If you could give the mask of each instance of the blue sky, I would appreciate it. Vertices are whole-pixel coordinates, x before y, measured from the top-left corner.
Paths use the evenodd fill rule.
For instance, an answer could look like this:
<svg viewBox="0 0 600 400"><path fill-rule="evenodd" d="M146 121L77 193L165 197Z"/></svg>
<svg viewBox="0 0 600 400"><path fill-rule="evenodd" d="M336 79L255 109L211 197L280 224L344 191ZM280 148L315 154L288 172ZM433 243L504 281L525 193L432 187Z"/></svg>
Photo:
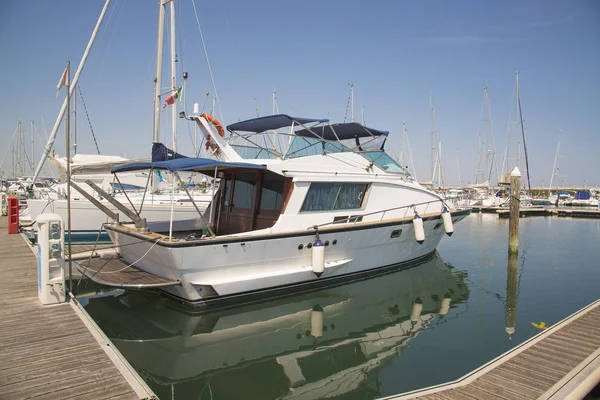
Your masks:
<svg viewBox="0 0 600 400"><path fill-rule="evenodd" d="M462 185L475 182L478 132L483 132L482 112L483 86L488 86L498 162L502 163L508 128L511 132L510 165L514 168L514 102L515 70L520 72L520 92L533 186L549 185L560 128L563 132L558 184L600 186L600 3L595 1L412 2L404 1L347 1L341 2L232 1L204 2L195 0L226 125L241 119L272 113L272 92L276 89L279 111L298 116L327 117L336 122L344 119L351 83L355 84L355 117L360 121L363 104L366 125L390 131L389 146L400 154L402 120L406 121L418 179L430 180L430 124L429 97L433 94L437 131L443 147L443 172L446 184L457 185L459 167ZM56 85L68 59L77 67L104 2L65 0L53 2L27 0L6 2L0 15L0 69L3 93L0 115L0 140L3 157L20 119L30 142L30 120L34 121L38 137L45 143L43 126L49 135L61 106L64 92L56 99ZM95 45L79 81L90 119L102 153L136 158L149 156L152 137L152 101L158 7L155 1L113 0ZM177 2L179 28L178 69L189 73L187 96L189 111L195 101L203 105L206 91L214 94L191 0ZM79 153L93 153L95 148L83 107L79 102L77 122ZM188 125L179 124L179 151L192 154ZM169 116L164 112L161 140L170 145ZM57 152L64 155L64 136L62 128L56 144ZM7 174L13 169L10 153L1 169ZM43 145L37 138L36 159Z"/></svg>

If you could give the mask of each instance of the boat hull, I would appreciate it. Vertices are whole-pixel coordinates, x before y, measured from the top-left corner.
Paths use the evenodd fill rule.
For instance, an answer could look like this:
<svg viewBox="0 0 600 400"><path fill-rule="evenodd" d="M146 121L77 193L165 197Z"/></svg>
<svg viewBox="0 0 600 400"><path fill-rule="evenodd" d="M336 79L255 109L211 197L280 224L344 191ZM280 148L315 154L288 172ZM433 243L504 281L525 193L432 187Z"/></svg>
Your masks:
<svg viewBox="0 0 600 400"><path fill-rule="evenodd" d="M161 289L173 296L190 302L245 296L269 290L273 291L294 286L307 286L359 275L373 270L424 258L435 250L444 234L444 228L440 216L424 218L425 241L421 244L416 241L412 221L408 219L360 225L346 224L340 227L320 231L320 239L325 245L325 266L323 274L319 276L313 271L312 258L312 244L316 239L314 232L301 232L264 236L242 236L173 243L152 240L140 243L144 236L114 225L107 226L107 231L116 245L121 247L121 255L126 263L135 263L135 267L169 280L180 280L182 285ZM452 221L457 222L469 214L470 210L453 213Z"/></svg>

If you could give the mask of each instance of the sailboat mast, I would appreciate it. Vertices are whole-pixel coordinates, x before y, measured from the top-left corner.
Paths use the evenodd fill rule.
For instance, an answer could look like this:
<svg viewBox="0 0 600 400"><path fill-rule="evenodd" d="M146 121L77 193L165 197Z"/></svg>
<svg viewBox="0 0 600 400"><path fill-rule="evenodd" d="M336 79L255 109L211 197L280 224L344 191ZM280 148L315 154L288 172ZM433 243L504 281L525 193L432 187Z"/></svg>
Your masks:
<svg viewBox="0 0 600 400"><path fill-rule="evenodd" d="M23 175L21 161L21 151L22 153L21 146L22 126L21 121L18 121L18 125L17 144L17 177Z"/></svg>
<svg viewBox="0 0 600 400"><path fill-rule="evenodd" d="M33 181L34 183L38 176L52 148L61 122L67 107L68 98L72 95L72 92L77 84L79 78L96 37L111 0L106 0L105 4L102 10L94 30L73 78L69 90L69 94L63 103L63 104L49 138L39 163L34 174Z"/></svg>
<svg viewBox="0 0 600 400"><path fill-rule="evenodd" d="M77 155L77 132L76 123L77 119L76 114L77 116L76 106L77 102L76 99L76 95L77 91L75 90L73 94L73 155Z"/></svg>
<svg viewBox="0 0 600 400"><path fill-rule="evenodd" d="M406 123L407 122L403 121L402 126L402 138L401 147L400 162L402 167L405 168L406 166L405 161L406 141Z"/></svg>
<svg viewBox="0 0 600 400"><path fill-rule="evenodd" d="M33 153L35 152L34 141L35 134L34 127L34 122L35 121L31 120L31 151L31 160L30 162L31 166L31 170L32 174L35 172L34 167L35 154Z"/></svg>
<svg viewBox="0 0 600 400"><path fill-rule="evenodd" d="M172 89L177 91L176 72L176 31L175 4L174 0L170 1L170 37L171 41L170 45L171 57L171 73ZM176 103L171 107L172 121L172 133L173 151L176 152L177 150L177 110ZM180 100L179 98L176 100Z"/></svg>
<svg viewBox="0 0 600 400"><path fill-rule="evenodd" d="M154 97L154 112L153 135L153 143L158 143L160 140L160 108L161 104L160 100L162 80L162 60L164 48L164 38L165 4L165 0L160 0L159 10L158 33L157 47L156 70Z"/></svg>
<svg viewBox="0 0 600 400"><path fill-rule="evenodd" d="M484 86L484 92L486 112L485 129L485 149L484 147L485 155L485 176L483 177L483 181L489 180L490 170L490 151L489 146L490 140L489 135L489 101L488 90L487 86Z"/></svg>
<svg viewBox="0 0 600 400"><path fill-rule="evenodd" d="M560 128L559 131L558 140L554 163L551 176L549 189L552 189L553 185L553 180L556 174L556 171L558 160L560 148L561 139L562 131Z"/></svg>
<svg viewBox="0 0 600 400"><path fill-rule="evenodd" d="M351 122L354 122L354 84L351 84Z"/></svg>
<svg viewBox="0 0 600 400"><path fill-rule="evenodd" d="M517 166L521 171L520 156L520 137L519 126L520 122L519 107L519 73L520 72L516 71L516 99L515 103L516 109L516 128L515 133L516 131L516 162Z"/></svg>
<svg viewBox="0 0 600 400"><path fill-rule="evenodd" d="M434 97L430 96L430 106L431 132L431 180L432 188L434 187L435 183L436 163L439 163L437 152L436 153L438 140L437 136L435 118L434 113L433 98Z"/></svg>

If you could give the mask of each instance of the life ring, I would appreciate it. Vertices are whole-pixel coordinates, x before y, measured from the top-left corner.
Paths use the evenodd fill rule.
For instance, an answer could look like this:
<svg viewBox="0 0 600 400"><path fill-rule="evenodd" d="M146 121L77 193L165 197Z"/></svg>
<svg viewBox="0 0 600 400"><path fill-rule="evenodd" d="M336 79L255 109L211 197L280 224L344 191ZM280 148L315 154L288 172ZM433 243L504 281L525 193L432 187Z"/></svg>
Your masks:
<svg viewBox="0 0 600 400"><path fill-rule="evenodd" d="M217 130L217 131L221 137L225 137L225 130L221 124L218 119L209 114L200 114L200 116L212 124ZM210 137L209 137L207 138L206 139L206 150L210 149L208 148L213 148L213 150L217 150L215 145L210 141Z"/></svg>

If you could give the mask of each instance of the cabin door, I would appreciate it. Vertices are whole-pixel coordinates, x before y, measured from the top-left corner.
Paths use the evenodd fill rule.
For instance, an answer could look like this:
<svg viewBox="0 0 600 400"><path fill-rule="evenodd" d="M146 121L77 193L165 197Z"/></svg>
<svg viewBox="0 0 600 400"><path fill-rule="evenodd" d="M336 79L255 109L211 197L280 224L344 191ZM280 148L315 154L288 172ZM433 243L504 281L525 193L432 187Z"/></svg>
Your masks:
<svg viewBox="0 0 600 400"><path fill-rule="evenodd" d="M220 214L218 224L218 234L221 235L251 231L253 227L254 213L257 193L258 171L236 171L225 173L225 181Z"/></svg>

